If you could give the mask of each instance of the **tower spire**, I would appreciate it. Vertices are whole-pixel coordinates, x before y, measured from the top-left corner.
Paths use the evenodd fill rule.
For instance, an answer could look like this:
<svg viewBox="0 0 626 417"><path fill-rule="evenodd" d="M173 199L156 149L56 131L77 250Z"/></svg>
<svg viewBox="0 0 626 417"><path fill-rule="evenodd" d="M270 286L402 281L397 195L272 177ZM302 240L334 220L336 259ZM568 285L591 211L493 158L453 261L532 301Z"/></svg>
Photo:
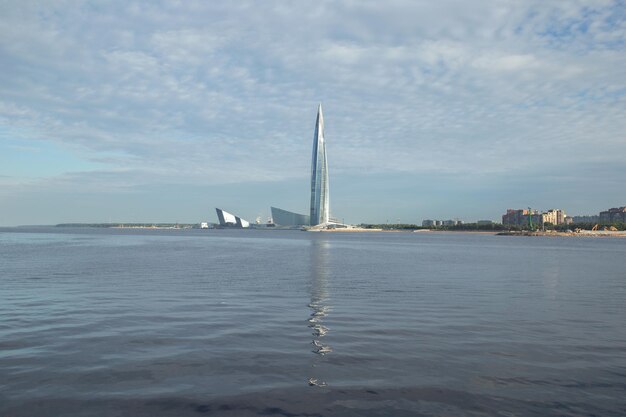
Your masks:
<svg viewBox="0 0 626 417"><path fill-rule="evenodd" d="M328 164L327 162L324 132L324 125L322 109L322 104L319 103L315 128L312 157L311 178L311 193L310 222L311 226L327 223L330 217L329 198Z"/></svg>

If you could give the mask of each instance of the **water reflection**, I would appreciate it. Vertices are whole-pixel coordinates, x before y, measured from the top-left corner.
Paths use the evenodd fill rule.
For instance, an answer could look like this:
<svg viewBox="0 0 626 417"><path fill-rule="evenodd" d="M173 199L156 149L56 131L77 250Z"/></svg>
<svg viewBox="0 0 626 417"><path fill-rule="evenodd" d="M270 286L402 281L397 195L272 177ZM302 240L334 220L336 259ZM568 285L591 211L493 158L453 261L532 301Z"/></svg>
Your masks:
<svg viewBox="0 0 626 417"><path fill-rule="evenodd" d="M332 352L332 348L325 342L325 338L330 329L324 325L327 316L331 310L328 288L329 269L328 262L330 247L330 243L325 240L311 240L311 299L308 307L312 310L308 320L308 326L311 330L313 337L312 342L313 348L312 352L317 355L312 361L311 370L312 376L309 377L308 382L310 386L325 386L328 384L319 378L318 374L319 366L323 361L322 357Z"/></svg>

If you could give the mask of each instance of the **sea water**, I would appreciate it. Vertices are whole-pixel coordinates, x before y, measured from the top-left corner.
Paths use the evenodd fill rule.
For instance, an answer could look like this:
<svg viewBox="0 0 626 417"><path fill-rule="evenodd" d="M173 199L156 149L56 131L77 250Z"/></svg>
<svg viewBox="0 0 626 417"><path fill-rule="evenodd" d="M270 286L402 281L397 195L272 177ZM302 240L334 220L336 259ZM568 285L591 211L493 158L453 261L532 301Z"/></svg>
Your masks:
<svg viewBox="0 0 626 417"><path fill-rule="evenodd" d="M0 416L184 416L189 415L368 416L621 416L626 415L626 238L518 237L455 233L316 233L270 230L171 230L42 228L0 228Z"/></svg>

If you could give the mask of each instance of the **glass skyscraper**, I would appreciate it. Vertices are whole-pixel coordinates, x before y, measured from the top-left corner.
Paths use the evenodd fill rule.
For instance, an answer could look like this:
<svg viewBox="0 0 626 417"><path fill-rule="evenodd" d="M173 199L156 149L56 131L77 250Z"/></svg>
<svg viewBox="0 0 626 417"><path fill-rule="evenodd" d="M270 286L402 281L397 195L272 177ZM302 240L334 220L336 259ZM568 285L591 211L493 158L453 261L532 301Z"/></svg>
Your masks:
<svg viewBox="0 0 626 417"><path fill-rule="evenodd" d="M324 135L324 125L321 102L318 109L313 145L311 173L311 194L310 217L310 225L313 226L320 224L328 223L330 218L328 168Z"/></svg>

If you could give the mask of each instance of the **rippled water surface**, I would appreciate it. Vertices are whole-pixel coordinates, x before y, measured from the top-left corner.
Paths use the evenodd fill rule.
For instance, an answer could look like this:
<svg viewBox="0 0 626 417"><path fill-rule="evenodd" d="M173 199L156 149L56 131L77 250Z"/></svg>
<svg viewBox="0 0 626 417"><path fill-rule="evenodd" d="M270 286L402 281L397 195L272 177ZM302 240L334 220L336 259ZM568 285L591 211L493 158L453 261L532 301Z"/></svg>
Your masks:
<svg viewBox="0 0 626 417"><path fill-rule="evenodd" d="M527 416L626 416L626 238L531 238L468 234L402 233L307 233L295 231L213 230L121 230L107 229L21 228L0 230L0 416L175 416L198 415L360 416Z"/></svg>

